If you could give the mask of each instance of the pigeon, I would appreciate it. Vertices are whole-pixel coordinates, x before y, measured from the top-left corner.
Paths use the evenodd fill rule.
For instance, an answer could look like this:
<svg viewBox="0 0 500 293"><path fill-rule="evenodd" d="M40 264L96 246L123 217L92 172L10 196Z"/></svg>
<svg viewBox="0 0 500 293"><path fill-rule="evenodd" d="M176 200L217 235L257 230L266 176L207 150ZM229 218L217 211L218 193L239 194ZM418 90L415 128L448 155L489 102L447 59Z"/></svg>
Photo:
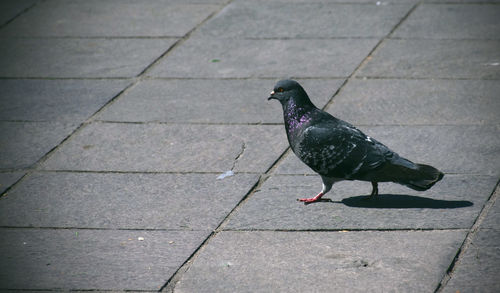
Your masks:
<svg viewBox="0 0 500 293"><path fill-rule="evenodd" d="M314 197L297 199L302 202L309 203L319 201L323 195L330 191L334 183L344 180L352 180L369 181L372 185L371 199L378 195L378 182L392 182L404 185L418 191L425 191L443 178L444 174L432 166L414 163L407 159L402 157L375 139L367 135L349 123L339 119L316 107L311 101L302 86L294 80L280 80L275 86L267 100L275 99L281 103L283 111L285 128L289 144L292 150L300 160L321 176L322 182L322 190Z"/></svg>

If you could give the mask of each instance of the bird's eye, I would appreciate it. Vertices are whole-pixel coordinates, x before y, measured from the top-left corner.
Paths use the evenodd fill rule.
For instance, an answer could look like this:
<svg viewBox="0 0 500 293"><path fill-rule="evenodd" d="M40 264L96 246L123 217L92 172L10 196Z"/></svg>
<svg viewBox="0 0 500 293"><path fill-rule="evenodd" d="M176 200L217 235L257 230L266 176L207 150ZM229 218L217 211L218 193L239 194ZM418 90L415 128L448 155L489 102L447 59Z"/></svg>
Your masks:
<svg viewBox="0 0 500 293"><path fill-rule="evenodd" d="M279 92L283 92L284 90L284 89L280 87L280 89L279 87L277 91Z"/></svg>

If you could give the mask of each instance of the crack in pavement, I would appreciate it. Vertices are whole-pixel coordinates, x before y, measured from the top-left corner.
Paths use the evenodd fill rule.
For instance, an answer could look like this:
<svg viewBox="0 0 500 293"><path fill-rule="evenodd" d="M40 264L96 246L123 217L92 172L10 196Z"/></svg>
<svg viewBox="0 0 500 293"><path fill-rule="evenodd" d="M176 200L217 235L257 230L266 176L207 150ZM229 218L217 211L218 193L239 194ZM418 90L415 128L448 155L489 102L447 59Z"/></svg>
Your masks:
<svg viewBox="0 0 500 293"><path fill-rule="evenodd" d="M245 151L247 146L246 145L245 141L242 141L241 146L240 152L237 155L234 159L232 166L230 169L232 172L236 166L237 163L243 155Z"/></svg>

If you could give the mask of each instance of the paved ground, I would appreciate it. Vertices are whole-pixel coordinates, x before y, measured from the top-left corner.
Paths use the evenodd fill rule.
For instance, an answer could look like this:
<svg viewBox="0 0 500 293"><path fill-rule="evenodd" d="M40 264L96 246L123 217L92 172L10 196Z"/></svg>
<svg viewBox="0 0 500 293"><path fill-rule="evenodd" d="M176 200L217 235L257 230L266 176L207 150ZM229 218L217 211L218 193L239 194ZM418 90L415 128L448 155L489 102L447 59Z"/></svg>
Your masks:
<svg viewBox="0 0 500 293"><path fill-rule="evenodd" d="M403 1L279 0L262 1L192 0L184 1L84 0L2 0L0 6L0 290L46 291L75 290L214 292L500 292L500 205L498 183L500 175L500 1L488 0ZM346 182L336 184L327 201L305 206L295 198L314 195L321 187L320 179L298 161L288 148L279 104L265 100L276 81L289 76L300 80L317 105L356 125L408 158L438 167L447 174L432 190L420 193L392 184L382 184L378 201L363 200L371 190L370 183ZM236 175L216 179L229 170Z"/></svg>

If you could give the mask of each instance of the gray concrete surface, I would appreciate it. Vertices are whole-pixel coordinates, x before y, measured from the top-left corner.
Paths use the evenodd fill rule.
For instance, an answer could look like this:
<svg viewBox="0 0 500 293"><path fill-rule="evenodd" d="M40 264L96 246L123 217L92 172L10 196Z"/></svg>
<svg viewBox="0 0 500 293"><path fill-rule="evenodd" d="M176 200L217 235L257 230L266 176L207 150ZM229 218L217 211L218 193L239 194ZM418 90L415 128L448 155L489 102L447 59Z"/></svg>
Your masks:
<svg viewBox="0 0 500 293"><path fill-rule="evenodd" d="M440 281L439 274L446 268L453 253L460 245L465 233L464 231L402 231L382 232L368 231L346 232L295 232L247 231L235 232L223 231L207 245L200 256L178 283L176 292L270 292L274 291L289 292L329 292L344 291L357 292L376 291L404 291L423 292L432 291ZM231 286L220 280L231 279Z"/></svg>
<svg viewBox="0 0 500 293"><path fill-rule="evenodd" d="M500 12L497 0L355 1L327 0L163 0L159 1L5 0L0 5L0 292L26 292L95 291L186 292L498 292L499 255L500 99ZM266 99L278 78L298 78L316 105L351 123L413 161L434 165L446 173L444 179L425 193L388 183L381 184L379 199L366 200L372 186L365 182L339 182L322 202L305 205L295 199L313 195L321 189L320 178L298 160L288 148L279 104Z"/></svg>

